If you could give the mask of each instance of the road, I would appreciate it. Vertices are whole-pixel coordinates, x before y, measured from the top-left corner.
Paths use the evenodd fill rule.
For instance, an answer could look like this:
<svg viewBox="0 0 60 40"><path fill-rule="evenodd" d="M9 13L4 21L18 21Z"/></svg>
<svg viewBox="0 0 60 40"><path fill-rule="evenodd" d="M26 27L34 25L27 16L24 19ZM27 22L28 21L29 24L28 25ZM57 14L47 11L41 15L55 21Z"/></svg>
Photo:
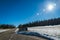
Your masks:
<svg viewBox="0 0 60 40"><path fill-rule="evenodd" d="M0 40L48 40L40 37L30 36L25 35L17 34L15 32L16 29L13 29L9 30L5 32L0 33Z"/></svg>

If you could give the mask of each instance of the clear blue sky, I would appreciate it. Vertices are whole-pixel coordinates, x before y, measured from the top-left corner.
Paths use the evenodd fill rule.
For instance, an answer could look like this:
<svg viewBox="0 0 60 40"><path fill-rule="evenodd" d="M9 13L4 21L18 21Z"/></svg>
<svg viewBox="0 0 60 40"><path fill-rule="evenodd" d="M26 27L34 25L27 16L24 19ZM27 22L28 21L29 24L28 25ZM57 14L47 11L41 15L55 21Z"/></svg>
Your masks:
<svg viewBox="0 0 60 40"><path fill-rule="evenodd" d="M0 0L0 24L13 24L17 26L17 25L26 23L39 20L47 20L52 18L56 18L60 17L60 0ZM49 11L48 10L42 11L48 7L46 7L48 3L49 5L50 3L55 4L57 5L54 7L55 8Z"/></svg>

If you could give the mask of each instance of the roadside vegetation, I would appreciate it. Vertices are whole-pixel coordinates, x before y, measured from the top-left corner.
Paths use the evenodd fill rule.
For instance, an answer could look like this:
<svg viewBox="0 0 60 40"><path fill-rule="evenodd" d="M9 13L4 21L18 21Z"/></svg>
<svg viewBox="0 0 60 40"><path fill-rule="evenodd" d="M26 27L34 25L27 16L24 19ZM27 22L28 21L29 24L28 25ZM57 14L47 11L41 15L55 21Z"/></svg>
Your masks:
<svg viewBox="0 0 60 40"><path fill-rule="evenodd" d="M40 26L44 26L55 25L59 25L60 23L60 18L54 18L56 19L52 19L41 21L37 21L24 24L22 24L18 25L18 28L24 28L31 27ZM15 28L17 26L6 24L0 24L0 29L4 29L11 28ZM26 30L27 30L27 29L26 28Z"/></svg>
<svg viewBox="0 0 60 40"><path fill-rule="evenodd" d="M15 26L14 25L4 24L0 24L0 29L6 29L15 28Z"/></svg>
<svg viewBox="0 0 60 40"><path fill-rule="evenodd" d="M31 27L40 26L44 26L55 25L59 25L60 23L60 18L54 18L56 19L52 19L41 21L37 21L28 23L21 25L21 23L18 27L18 28L23 27Z"/></svg>

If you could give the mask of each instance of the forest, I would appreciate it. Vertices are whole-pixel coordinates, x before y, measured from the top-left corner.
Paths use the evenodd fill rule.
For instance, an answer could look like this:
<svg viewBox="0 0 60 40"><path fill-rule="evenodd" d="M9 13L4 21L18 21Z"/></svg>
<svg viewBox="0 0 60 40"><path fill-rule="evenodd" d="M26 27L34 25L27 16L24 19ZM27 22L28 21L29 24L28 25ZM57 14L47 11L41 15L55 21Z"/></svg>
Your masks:
<svg viewBox="0 0 60 40"><path fill-rule="evenodd" d="M44 26L55 25L59 25L60 23L60 18L53 18L55 19L51 19L42 21L37 21L24 24L21 25L21 23L18 27L18 28L23 27L31 27L40 26Z"/></svg>
<svg viewBox="0 0 60 40"><path fill-rule="evenodd" d="M4 24L0 24L0 29L8 29L15 28L15 26L14 25Z"/></svg>

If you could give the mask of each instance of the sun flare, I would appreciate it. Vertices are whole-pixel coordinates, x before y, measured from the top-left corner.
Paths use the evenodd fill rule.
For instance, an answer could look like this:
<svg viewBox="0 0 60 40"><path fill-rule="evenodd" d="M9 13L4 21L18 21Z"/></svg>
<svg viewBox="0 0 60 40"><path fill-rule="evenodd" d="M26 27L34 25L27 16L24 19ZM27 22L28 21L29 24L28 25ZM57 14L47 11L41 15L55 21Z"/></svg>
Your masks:
<svg viewBox="0 0 60 40"><path fill-rule="evenodd" d="M50 11L54 9L56 5L57 4L48 4L47 9L48 10Z"/></svg>

